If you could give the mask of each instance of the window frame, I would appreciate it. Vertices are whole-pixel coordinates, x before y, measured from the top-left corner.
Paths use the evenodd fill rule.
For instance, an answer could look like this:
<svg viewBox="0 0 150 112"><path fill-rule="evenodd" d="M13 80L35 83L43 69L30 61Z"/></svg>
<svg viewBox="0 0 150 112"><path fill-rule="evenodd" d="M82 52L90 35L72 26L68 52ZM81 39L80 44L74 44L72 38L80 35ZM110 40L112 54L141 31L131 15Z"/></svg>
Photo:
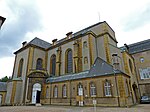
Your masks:
<svg viewBox="0 0 150 112"><path fill-rule="evenodd" d="M66 98L67 96L67 87L65 83L62 87L62 94L63 98Z"/></svg>
<svg viewBox="0 0 150 112"><path fill-rule="evenodd" d="M22 77L23 67L24 59L22 57L19 62L18 72L17 77Z"/></svg>
<svg viewBox="0 0 150 112"><path fill-rule="evenodd" d="M38 58L36 62L36 70L43 70L43 59L42 58Z"/></svg>
<svg viewBox="0 0 150 112"><path fill-rule="evenodd" d="M50 72L52 75L56 75L56 56L57 55L53 54L50 59Z"/></svg>
<svg viewBox="0 0 150 112"><path fill-rule="evenodd" d="M66 52L66 57L65 55L66 59L65 57L66 65L66 70L65 68L67 74L68 73L72 73L73 71L73 54L72 49L67 49Z"/></svg>
<svg viewBox="0 0 150 112"><path fill-rule="evenodd" d="M58 98L58 88L55 84L54 89L54 98Z"/></svg>
<svg viewBox="0 0 150 112"><path fill-rule="evenodd" d="M96 86L94 82L91 82L90 85L90 95L91 97L95 97L97 94L96 90Z"/></svg>
<svg viewBox="0 0 150 112"><path fill-rule="evenodd" d="M109 97L113 96L112 95L112 91L111 82L107 80L106 79L103 86L104 88L104 96Z"/></svg>

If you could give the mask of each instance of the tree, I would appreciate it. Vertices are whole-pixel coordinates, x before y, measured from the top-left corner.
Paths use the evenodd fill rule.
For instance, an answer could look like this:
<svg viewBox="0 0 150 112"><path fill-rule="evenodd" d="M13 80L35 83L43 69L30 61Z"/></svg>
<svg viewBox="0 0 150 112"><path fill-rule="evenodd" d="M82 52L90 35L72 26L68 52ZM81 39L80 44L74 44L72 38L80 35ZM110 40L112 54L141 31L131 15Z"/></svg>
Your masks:
<svg viewBox="0 0 150 112"><path fill-rule="evenodd" d="M2 78L0 80L2 82L6 82L10 79L6 76Z"/></svg>

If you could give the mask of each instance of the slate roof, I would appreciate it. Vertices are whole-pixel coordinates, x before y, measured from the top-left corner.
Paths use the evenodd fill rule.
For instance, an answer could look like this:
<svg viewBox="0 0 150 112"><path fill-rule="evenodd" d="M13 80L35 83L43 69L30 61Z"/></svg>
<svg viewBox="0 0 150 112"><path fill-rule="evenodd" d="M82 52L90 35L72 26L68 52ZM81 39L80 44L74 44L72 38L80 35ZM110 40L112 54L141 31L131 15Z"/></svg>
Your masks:
<svg viewBox="0 0 150 112"><path fill-rule="evenodd" d="M102 22L99 22L95 24L85 28L73 34L73 35L77 36L75 35L83 34L90 30L91 28L96 26L105 22L106 21Z"/></svg>
<svg viewBox="0 0 150 112"><path fill-rule="evenodd" d="M29 44L38 46L45 49L49 48L51 45L51 44L43 40L36 37L27 44Z"/></svg>
<svg viewBox="0 0 150 112"><path fill-rule="evenodd" d="M149 50L150 50L150 39L149 39L147 40L146 40L132 44L128 45L129 49L129 54L132 54L144 51Z"/></svg>
<svg viewBox="0 0 150 112"><path fill-rule="evenodd" d="M50 48L52 45L52 44L43 40L36 37L28 43L27 43L26 47L28 45L33 45L46 49ZM81 30L73 34L72 37L73 38L81 34L85 34L86 32L90 31L91 28L96 26L105 22L106 21L102 22L99 22L95 24ZM66 38L64 38L62 39L57 41L57 45L59 43L65 42L63 41L66 41ZM21 50L19 50L14 53L17 53L19 51Z"/></svg>
<svg viewBox="0 0 150 112"><path fill-rule="evenodd" d="M3 91L7 91L7 83L5 82L0 82L0 92Z"/></svg>
<svg viewBox="0 0 150 112"><path fill-rule="evenodd" d="M108 64L107 62L102 59L98 57L95 61L95 62L91 68L90 70L85 71L78 73L66 75L55 77L49 77L46 81L47 83L51 82L50 83L56 82L60 82L70 80L74 80L88 78L96 77L101 76L105 76L115 74L122 73L124 73L119 70L114 70L112 65Z"/></svg>
<svg viewBox="0 0 150 112"><path fill-rule="evenodd" d="M105 22L106 21L102 22L99 22L95 24L85 28L72 34L72 38L73 38L79 35L87 33L88 31L93 32L90 30L93 26L94 27ZM66 41L66 38L64 38L62 39L57 41L57 43L60 43Z"/></svg>

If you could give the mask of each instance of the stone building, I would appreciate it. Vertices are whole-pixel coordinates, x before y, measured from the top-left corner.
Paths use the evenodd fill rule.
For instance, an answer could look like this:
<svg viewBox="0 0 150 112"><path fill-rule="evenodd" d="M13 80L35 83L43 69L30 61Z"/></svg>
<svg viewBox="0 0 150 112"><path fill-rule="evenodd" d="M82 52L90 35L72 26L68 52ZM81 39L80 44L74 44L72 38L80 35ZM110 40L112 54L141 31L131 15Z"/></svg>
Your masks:
<svg viewBox="0 0 150 112"><path fill-rule="evenodd" d="M5 104L5 101L7 89L7 83L5 82L0 82L0 106Z"/></svg>
<svg viewBox="0 0 150 112"><path fill-rule="evenodd" d="M12 81L7 84L7 92L6 97L5 104L17 105L24 104L37 104L35 103L58 105L73 105L84 106L93 105L94 102L98 106L127 106L132 105L138 102L139 97L138 86L136 77L135 66L133 58L126 50L121 50L117 46L117 41L113 29L105 22L100 22L75 33L70 32L66 34L66 37L60 40L54 39L51 44L47 42L38 38L35 38L29 42L24 42L21 48L15 52L15 59L12 78Z"/></svg>
<svg viewBox="0 0 150 112"><path fill-rule="evenodd" d="M133 56L136 67L137 78L139 87L140 94L141 96L146 95L150 96L150 39L143 41L129 45L129 53Z"/></svg>

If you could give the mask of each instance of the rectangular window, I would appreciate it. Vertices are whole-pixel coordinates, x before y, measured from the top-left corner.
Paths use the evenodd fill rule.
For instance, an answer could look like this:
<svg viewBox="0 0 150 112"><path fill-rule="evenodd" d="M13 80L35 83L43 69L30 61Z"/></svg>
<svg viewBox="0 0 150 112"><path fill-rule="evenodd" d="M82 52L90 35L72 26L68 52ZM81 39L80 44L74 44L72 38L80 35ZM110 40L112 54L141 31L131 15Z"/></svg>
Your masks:
<svg viewBox="0 0 150 112"><path fill-rule="evenodd" d="M94 83L91 83L90 86L90 95L93 96L91 97L96 96L96 88Z"/></svg>
<svg viewBox="0 0 150 112"><path fill-rule="evenodd" d="M111 93L111 83L107 81L106 81L104 85L104 88L105 96L112 96Z"/></svg>
<svg viewBox="0 0 150 112"><path fill-rule="evenodd" d="M148 68L140 69L139 68L140 78L143 79L149 79L150 77L150 67L146 67Z"/></svg>

